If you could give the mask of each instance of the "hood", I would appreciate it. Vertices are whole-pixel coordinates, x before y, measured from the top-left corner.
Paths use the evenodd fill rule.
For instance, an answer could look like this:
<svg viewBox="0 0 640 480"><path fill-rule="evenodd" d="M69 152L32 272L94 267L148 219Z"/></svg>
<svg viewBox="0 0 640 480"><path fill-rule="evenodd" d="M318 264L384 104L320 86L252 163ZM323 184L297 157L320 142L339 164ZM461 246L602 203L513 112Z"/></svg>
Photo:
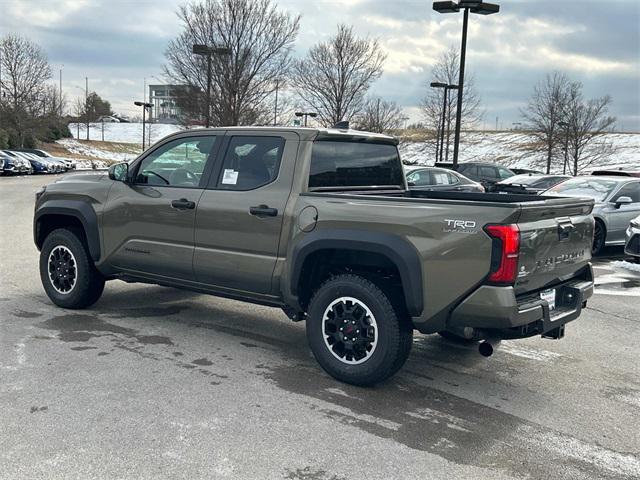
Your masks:
<svg viewBox="0 0 640 480"><path fill-rule="evenodd" d="M71 183L95 183L99 182L108 177L107 173L103 171L99 172L95 172L79 174L72 174L66 175L56 180L54 183L58 184Z"/></svg>

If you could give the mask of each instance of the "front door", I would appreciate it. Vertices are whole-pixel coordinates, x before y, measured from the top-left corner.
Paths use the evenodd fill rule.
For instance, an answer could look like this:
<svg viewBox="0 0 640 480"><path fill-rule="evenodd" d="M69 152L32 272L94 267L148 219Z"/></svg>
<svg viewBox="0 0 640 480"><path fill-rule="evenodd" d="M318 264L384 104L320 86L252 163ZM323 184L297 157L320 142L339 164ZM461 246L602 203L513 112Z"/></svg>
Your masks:
<svg viewBox="0 0 640 480"><path fill-rule="evenodd" d="M607 233L607 242L624 242L625 238L625 233L629 225L630 221L640 214L640 181L634 181L623 186L612 198L612 203L608 206L609 224L609 230ZM619 197L630 197L633 203L627 204L623 204L616 208L615 203Z"/></svg>
<svg viewBox="0 0 640 480"><path fill-rule="evenodd" d="M242 134L233 133L228 135L222 148L224 156L211 177L208 188L204 191L197 210L196 221L194 264L196 279L200 282L219 287L268 295L272 290L271 281L279 254L279 247L285 207L291 191L298 145L298 135L291 132L283 132L268 136L263 133L253 135L248 131Z"/></svg>
<svg viewBox="0 0 640 480"><path fill-rule="evenodd" d="M217 145L216 136L200 134L166 141L132 165L128 183L115 182L110 192L103 217L105 252L111 252L110 263L121 270L179 279L193 280L194 229L196 209L213 162Z"/></svg>

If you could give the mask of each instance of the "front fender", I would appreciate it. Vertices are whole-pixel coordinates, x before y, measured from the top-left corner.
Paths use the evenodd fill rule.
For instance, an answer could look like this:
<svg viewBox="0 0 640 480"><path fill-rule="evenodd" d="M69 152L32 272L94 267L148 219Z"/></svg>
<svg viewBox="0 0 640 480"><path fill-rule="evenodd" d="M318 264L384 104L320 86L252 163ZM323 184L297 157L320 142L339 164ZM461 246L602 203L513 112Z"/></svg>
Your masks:
<svg viewBox="0 0 640 480"><path fill-rule="evenodd" d="M51 199L53 200L45 200L41 205L37 206L34 216L33 231L34 241L38 249L41 249L43 239L41 239L39 233L43 218L48 215L59 215L68 216L78 219L83 226L88 245L90 255L96 263L99 259L101 254L98 221L96 213L92 206L88 202L77 200Z"/></svg>

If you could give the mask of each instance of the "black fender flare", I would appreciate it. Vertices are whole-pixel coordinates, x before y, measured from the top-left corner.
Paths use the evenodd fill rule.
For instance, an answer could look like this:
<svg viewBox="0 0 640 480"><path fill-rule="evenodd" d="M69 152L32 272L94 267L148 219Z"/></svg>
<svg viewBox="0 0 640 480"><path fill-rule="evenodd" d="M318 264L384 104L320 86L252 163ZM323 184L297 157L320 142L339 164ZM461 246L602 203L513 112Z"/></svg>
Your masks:
<svg viewBox="0 0 640 480"><path fill-rule="evenodd" d="M80 221L83 226L88 245L90 255L94 261L98 261L101 253L98 221L96 213L92 206L87 202L79 200L47 200L40 206L37 209L34 216L34 241L39 250L41 247L41 242L39 242L39 231L41 222L41 218L47 215L61 215L73 217Z"/></svg>
<svg viewBox="0 0 640 480"><path fill-rule="evenodd" d="M398 269L401 279L408 311L411 316L419 316L423 311L422 264L419 253L412 244L399 236L393 234L345 229L329 229L325 230L314 231L308 234L294 246L292 250L289 274L291 293L297 297L303 265L308 256L317 251L327 249L339 249L362 251L380 254L388 258Z"/></svg>

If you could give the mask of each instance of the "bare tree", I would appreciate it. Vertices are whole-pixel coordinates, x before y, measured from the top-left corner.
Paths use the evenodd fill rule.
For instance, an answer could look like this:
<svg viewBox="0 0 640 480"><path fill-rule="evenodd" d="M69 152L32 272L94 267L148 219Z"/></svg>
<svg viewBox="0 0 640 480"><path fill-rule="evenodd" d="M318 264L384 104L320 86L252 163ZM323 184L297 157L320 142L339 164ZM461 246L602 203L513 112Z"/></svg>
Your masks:
<svg viewBox="0 0 640 480"><path fill-rule="evenodd" d="M546 156L546 172L550 173L552 161L560 140L558 133L561 127L557 124L563 121L565 107L567 103L569 93L572 87L571 82L565 74L558 72L554 72L547 75L544 80L536 85L526 107L520 111L526 123L526 129L530 131L533 140L530 151L543 150Z"/></svg>
<svg viewBox="0 0 640 480"><path fill-rule="evenodd" d="M435 89L428 86L431 82L440 82L449 85L457 85L459 78L459 53L455 47L451 47L438 58L431 71L431 75L427 87L427 92L421 103L422 112L426 128L436 131L437 135L430 143L434 151L438 151L437 140L439 136L442 122L443 108L445 104L443 96L443 89ZM479 123L484 114L481 107L481 99L476 89L473 75L468 74L465 78L462 107L462 127L471 128ZM448 158L449 151L453 141L456 118L457 102L457 91L449 90L445 111L445 128L444 149L446 153L442 158Z"/></svg>
<svg viewBox="0 0 640 480"><path fill-rule="evenodd" d="M358 116L356 124L358 129L372 132L381 133L400 128L404 118L402 109L394 102L381 100L378 96L377 98L369 98L364 105L362 113Z"/></svg>
<svg viewBox="0 0 640 480"><path fill-rule="evenodd" d="M0 68L2 75L0 82L0 89L7 98L3 98L3 122L10 129L16 132L18 145L22 145L25 133L35 128L32 121L34 116L42 114L43 94L45 90L45 82L53 75L45 53L38 45L23 37L15 35L7 35L0 40Z"/></svg>
<svg viewBox="0 0 640 480"><path fill-rule="evenodd" d="M365 96L372 83L380 77L386 56L382 51L377 40L356 37L352 27L340 24L337 33L326 42L321 42L312 47L305 58L295 62L293 70L292 81L302 102L317 113L320 121L326 125L332 125L340 121L353 119L361 112L365 102Z"/></svg>
<svg viewBox="0 0 640 480"><path fill-rule="evenodd" d="M193 44L200 44L228 48L232 54L225 56L213 55L212 62L211 120L214 125L247 125L256 123L269 109L269 99L275 88L276 80L284 76L290 65L290 54L299 30L300 17L278 11L272 0L201 0L188 3L179 8L178 15L183 24L183 31L177 38L170 42L165 54L168 63L165 67L165 75L174 82L189 87L181 93L187 93L185 105L192 108L198 104L203 105L207 86L207 59L192 53ZM197 109L190 114L199 113Z"/></svg>
<svg viewBox="0 0 640 480"><path fill-rule="evenodd" d="M563 118L567 129L561 134L566 134L568 154L572 160L571 170L575 176L583 169L612 155L615 151L613 143L603 135L612 132L616 119L608 114L608 107L613 100L609 95L591 100L585 100L582 91L582 84L575 82L571 84L563 111Z"/></svg>

